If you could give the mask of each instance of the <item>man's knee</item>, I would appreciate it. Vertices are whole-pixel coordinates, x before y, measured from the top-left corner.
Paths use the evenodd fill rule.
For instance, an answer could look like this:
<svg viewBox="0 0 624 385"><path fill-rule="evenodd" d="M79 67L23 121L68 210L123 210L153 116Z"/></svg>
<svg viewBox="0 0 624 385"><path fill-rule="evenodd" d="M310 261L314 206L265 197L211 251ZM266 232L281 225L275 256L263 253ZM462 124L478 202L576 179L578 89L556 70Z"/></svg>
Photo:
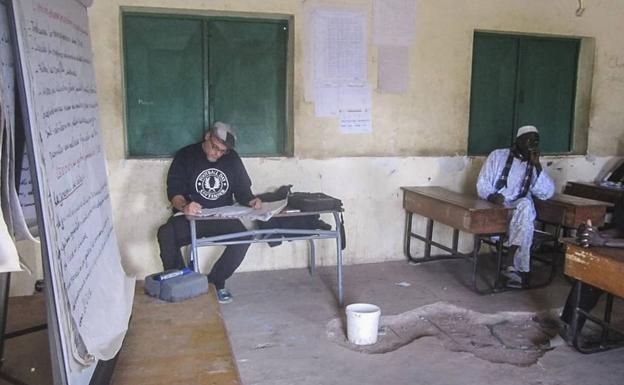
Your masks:
<svg viewBox="0 0 624 385"><path fill-rule="evenodd" d="M527 219L531 220L535 220L536 214L534 204L531 198L527 197L523 197L518 199L515 203L515 207L514 214L521 215Z"/></svg>
<svg viewBox="0 0 624 385"><path fill-rule="evenodd" d="M531 198L527 197L523 197L518 199L517 198L515 206L520 209L533 208L533 202Z"/></svg>
<svg viewBox="0 0 624 385"><path fill-rule="evenodd" d="M159 227L157 233L157 238L160 243L164 240L172 238L173 233L173 229L171 224L168 220L167 222Z"/></svg>

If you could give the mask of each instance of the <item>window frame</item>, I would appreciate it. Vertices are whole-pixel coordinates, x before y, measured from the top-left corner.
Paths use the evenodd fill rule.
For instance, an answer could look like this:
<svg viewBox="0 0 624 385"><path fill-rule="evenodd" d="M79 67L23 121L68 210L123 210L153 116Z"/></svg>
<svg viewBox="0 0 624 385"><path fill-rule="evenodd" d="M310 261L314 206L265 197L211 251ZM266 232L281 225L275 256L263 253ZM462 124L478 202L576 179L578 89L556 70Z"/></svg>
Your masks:
<svg viewBox="0 0 624 385"><path fill-rule="evenodd" d="M294 101L294 17L288 14L200 10L123 6L119 13L119 32L120 67L121 74L124 153L125 159L170 159L174 155L134 155L130 154L128 135L127 86L126 77L126 60L125 56L123 19L127 15L160 18L173 18L196 19L204 21L203 30L208 19L212 20L243 21L255 20L260 22L265 21L286 22L288 26L288 32L286 48L286 81L284 115L285 127L282 133L284 141L283 148L279 153L240 155L242 157L266 157L277 158L294 156L294 119L293 115ZM203 110L205 123L209 121L210 106L208 98L209 86L206 79L203 85L206 97ZM202 55L206 56L208 42L204 40L203 51ZM204 61L204 71L207 71L208 61ZM209 128L204 127L204 132Z"/></svg>
<svg viewBox="0 0 624 385"><path fill-rule="evenodd" d="M475 29L473 32L471 42L472 46L471 53L469 83L473 81L473 75L475 36L479 34L499 35L506 37L524 39L578 40L578 52L575 84L574 85L574 100L572 109L573 113L570 136L570 151L562 152L547 152L547 156L583 155L587 153L592 87L595 45L595 39L591 37L571 35L560 35L517 32ZM470 120L470 115L472 99L472 84L469 84L468 124L466 143L466 152L468 156L483 156L487 154L469 152Z"/></svg>

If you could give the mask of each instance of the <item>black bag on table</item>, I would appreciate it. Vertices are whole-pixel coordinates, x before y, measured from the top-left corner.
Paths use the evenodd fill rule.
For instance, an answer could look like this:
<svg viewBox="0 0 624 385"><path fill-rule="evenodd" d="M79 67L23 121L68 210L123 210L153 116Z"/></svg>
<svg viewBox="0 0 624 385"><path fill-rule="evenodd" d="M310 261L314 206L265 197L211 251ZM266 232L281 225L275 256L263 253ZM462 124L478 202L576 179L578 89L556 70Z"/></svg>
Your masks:
<svg viewBox="0 0 624 385"><path fill-rule="evenodd" d="M293 193L289 192L293 185L284 185L273 192L256 195L264 202L271 202L284 199L288 196L288 208L297 209L304 212L311 211L331 211L333 210L342 211L342 202L338 199L322 193L297 192ZM330 230L332 226L321 220L319 215L314 216L296 217L278 217L272 218L267 222L257 221L259 229L281 228L302 229L315 229ZM346 236L344 228L344 220L341 213L340 230L342 242L341 247L344 250L346 246ZM269 242L270 247L281 245L281 241ZM274 238L279 238L279 235L275 235Z"/></svg>
<svg viewBox="0 0 624 385"><path fill-rule="evenodd" d="M311 211L342 211L342 204L341 200L319 192L318 193L302 192L293 192L288 197L288 207L300 210L304 212Z"/></svg>
<svg viewBox="0 0 624 385"><path fill-rule="evenodd" d="M335 198L323 193L295 192L288 195L288 207L291 208L301 210L302 212L313 211L342 211L342 203L340 199ZM344 220L341 212L340 234L341 232L342 243L341 248L344 250L346 246L346 234L344 228Z"/></svg>

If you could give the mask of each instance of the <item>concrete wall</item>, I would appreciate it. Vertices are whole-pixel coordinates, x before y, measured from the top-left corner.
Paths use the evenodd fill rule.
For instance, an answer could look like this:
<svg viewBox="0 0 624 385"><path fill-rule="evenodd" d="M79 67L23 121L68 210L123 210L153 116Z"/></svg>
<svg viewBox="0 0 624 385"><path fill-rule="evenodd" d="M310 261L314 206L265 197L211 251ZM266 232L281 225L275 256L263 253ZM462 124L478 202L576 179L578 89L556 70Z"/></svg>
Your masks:
<svg viewBox="0 0 624 385"><path fill-rule="evenodd" d="M338 119L314 117L314 105L303 101L303 0L181 0L177 1L151 0L96 0L89 12L103 133L107 155L116 229L124 261L129 272L142 276L161 269L155 231L168 215L164 186L169 160L131 160L125 158L123 98L120 35L120 7L129 6L206 11L274 13L294 16L294 158L248 158L244 161L253 180L255 192L262 192L282 184L292 184L297 191L321 191L342 198L345 204L348 244L345 256L346 264L402 259L402 234L404 218L399 187L403 185L442 185L458 191L471 191L482 160L466 157L472 42L474 29L595 38L595 58L589 122L588 156L545 158L560 188L567 180L591 180L617 156L624 154L624 45L620 44L624 31L624 3L620 0L598 0L584 3L587 8L581 17L574 16L578 2L566 0L417 0L417 40L411 49L410 90L407 94L386 94L373 91L373 133L365 135L343 135L338 132ZM306 265L305 248L289 244L271 250L265 245L253 245L242 270L289 268ZM375 46L369 45L369 81L375 86L377 79ZM325 243L319 252L322 264L334 264L330 244ZM336 4L361 6L370 13L372 1L336 1ZM441 230L440 237L451 233Z"/></svg>

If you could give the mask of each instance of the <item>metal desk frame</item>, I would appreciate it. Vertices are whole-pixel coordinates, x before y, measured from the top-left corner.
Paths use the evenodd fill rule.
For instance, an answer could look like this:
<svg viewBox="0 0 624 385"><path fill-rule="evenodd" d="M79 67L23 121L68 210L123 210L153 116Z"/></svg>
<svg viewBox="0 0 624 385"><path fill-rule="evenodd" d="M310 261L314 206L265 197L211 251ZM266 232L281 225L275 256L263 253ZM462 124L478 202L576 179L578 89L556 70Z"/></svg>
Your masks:
<svg viewBox="0 0 624 385"><path fill-rule="evenodd" d="M503 252L503 241L507 231L510 213L514 208L500 206L465 194L455 192L440 186L402 186L403 194L403 208L405 212L404 241L404 253L410 262L417 263L453 259L464 259L472 262L472 273L471 286L474 291L481 294L492 293L500 287ZM488 287L483 289L479 287L478 282L479 268L479 252L482 242L487 242L490 236L497 236L500 241L492 242L496 247L497 267L493 283L487 277L483 277ZM452 245L449 246L433 240L433 230L435 221L453 228ZM460 231L471 234L473 247L469 253L463 253L458 250ZM413 231L413 218L415 214L427 220L425 234L418 234ZM411 254L411 238L424 242L424 256L416 258ZM431 255L433 246L449 254Z"/></svg>
<svg viewBox="0 0 624 385"><path fill-rule="evenodd" d="M494 292L501 289L500 278L500 272L502 268L502 258L503 240L507 233L477 234L473 234L473 251L466 253L458 252L459 234L460 230L453 227L452 248L433 240L433 230L434 220L430 218L426 218L427 222L426 232L425 236L413 232L412 227L413 217L414 213L406 211L406 218L404 234L404 252L409 261L413 263L419 263L442 260L459 259L471 260L473 264L471 284L474 291L480 294L485 294ZM489 288L484 290L479 288L477 282L479 255L481 243L484 239L492 236L499 236L499 241L495 242L497 262L497 268L494 280L491 284L488 282ZM411 238L415 238L425 243L424 256L417 259L411 255ZM450 254L431 256L431 250L432 246L440 249Z"/></svg>
<svg viewBox="0 0 624 385"><path fill-rule="evenodd" d="M574 301L574 310L570 325L572 341L571 341L574 348L581 353L588 354L599 352L616 348L620 348L624 346L624 341L613 341L609 339L609 332L614 332L622 336L622 331L611 326L611 316L612 312L614 295L605 291L606 295L606 303L604 311L604 315L602 320L588 312L580 308L581 296L581 291L579 287L575 294ZM578 327L579 318L581 315L585 317L587 321L591 321L599 326L602 331L599 341L592 341L591 347L582 343L581 334L582 329ZM583 285L583 281L577 281L574 285Z"/></svg>
<svg viewBox="0 0 624 385"><path fill-rule="evenodd" d="M335 239L336 247L338 302L339 306L342 306L344 297L343 290L342 251L342 238L340 230L340 211L316 211L312 212L283 212L273 216L275 218L316 215L321 214L332 214L335 223L334 230L296 229L281 228L253 230L215 236L206 237L198 239L196 231L196 221L209 220L238 219L234 218L186 216L189 222L191 234L191 260L196 261L198 247L207 246L224 246L238 244L244 244L278 242L286 241L307 240L310 247L310 263L309 268L310 274L314 273L316 264L315 259L315 247L314 240L321 239ZM199 272L199 263L193 263L194 271ZM270 237L275 235L279 237Z"/></svg>

